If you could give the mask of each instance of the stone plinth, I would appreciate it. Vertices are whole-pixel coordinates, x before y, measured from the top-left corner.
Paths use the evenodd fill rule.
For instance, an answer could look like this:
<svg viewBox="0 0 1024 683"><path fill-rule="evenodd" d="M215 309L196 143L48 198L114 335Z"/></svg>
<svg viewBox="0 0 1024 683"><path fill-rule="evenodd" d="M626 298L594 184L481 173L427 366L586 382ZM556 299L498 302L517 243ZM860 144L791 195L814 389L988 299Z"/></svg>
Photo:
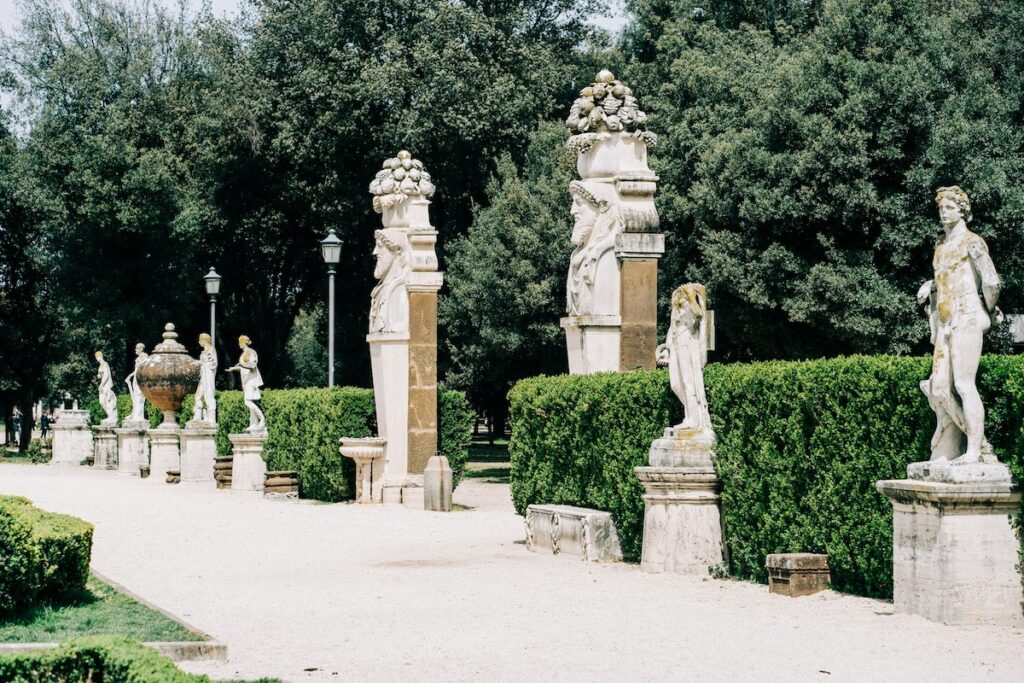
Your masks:
<svg viewBox="0 0 1024 683"><path fill-rule="evenodd" d="M769 589L771 593L795 597L810 595L827 589L830 582L830 568L825 554L800 553L784 553L780 554L771 554L766 557L766 567L768 571Z"/></svg>
<svg viewBox="0 0 1024 683"><path fill-rule="evenodd" d="M527 507L526 521L526 538L528 550L578 556L587 561L602 562L617 562L623 559L619 538L610 513L598 510L562 505L531 505Z"/></svg>
<svg viewBox="0 0 1024 683"><path fill-rule="evenodd" d="M622 317L617 315L584 315L563 317L560 321L561 327L565 330L570 374L588 374L619 371Z"/></svg>
<svg viewBox="0 0 1024 683"><path fill-rule="evenodd" d="M893 557L894 603L897 611L920 615L931 620L951 624L987 623L1019 626L1024 624L1022 605L1022 579L1017 569L1019 543L1010 521L1021 501L1021 492L1007 482L960 484L914 480L878 481L877 490L891 500L893 507Z"/></svg>
<svg viewBox="0 0 1024 683"><path fill-rule="evenodd" d="M94 454L93 467L97 469L107 469L109 470L118 468L118 447L117 436L113 429L101 427L92 428L93 434Z"/></svg>
<svg viewBox="0 0 1024 683"><path fill-rule="evenodd" d="M424 509L430 511L440 511L449 512L452 508L452 494L453 474L448 459L442 455L436 455L429 458L423 477Z"/></svg>
<svg viewBox="0 0 1024 683"><path fill-rule="evenodd" d="M397 501L385 501L383 494L385 454L386 440L379 437L367 438L342 438L340 451L343 456L354 459L356 467L356 499L358 503L367 504L387 502L400 503L400 488Z"/></svg>
<svg viewBox="0 0 1024 683"><path fill-rule="evenodd" d="M720 509L720 483L712 463L712 450L715 444L715 435L709 430L693 430L668 428L664 437L654 441L651 446L648 467L638 467L634 470L645 490L644 496L645 510L641 568L645 571L707 575L710 567L724 562Z"/></svg>
<svg viewBox="0 0 1024 683"><path fill-rule="evenodd" d="M181 433L181 456L180 479L182 483L214 482L214 466L216 455L216 426L203 423L189 423Z"/></svg>
<svg viewBox="0 0 1024 683"><path fill-rule="evenodd" d="M228 437L232 444L233 457L231 491L263 493L266 470L266 465L262 455L263 447L267 434L229 434Z"/></svg>
<svg viewBox="0 0 1024 683"><path fill-rule="evenodd" d="M115 431L118 441L118 473L127 476L140 477L139 465L148 464L149 460L149 449L146 426L132 426L129 422Z"/></svg>
<svg viewBox="0 0 1024 683"><path fill-rule="evenodd" d="M148 434L150 442L150 476L146 478L151 482L165 484L167 472L172 471L180 472L180 438L181 430L171 423L165 423L158 428L149 430Z"/></svg>
<svg viewBox="0 0 1024 683"><path fill-rule="evenodd" d="M89 412L84 410L63 410L57 412L57 421L52 425L53 439L51 465L79 465L93 455L93 436L89 426Z"/></svg>

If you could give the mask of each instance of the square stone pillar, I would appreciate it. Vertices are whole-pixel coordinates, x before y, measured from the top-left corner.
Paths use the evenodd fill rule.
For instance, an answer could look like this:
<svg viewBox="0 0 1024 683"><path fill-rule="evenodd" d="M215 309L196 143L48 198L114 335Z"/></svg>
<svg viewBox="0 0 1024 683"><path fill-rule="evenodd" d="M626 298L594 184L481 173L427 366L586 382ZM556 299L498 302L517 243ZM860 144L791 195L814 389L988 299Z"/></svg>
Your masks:
<svg viewBox="0 0 1024 683"><path fill-rule="evenodd" d="M189 423L181 433L181 460L180 475L182 483L191 482L214 482L214 466L216 455L216 426L203 423Z"/></svg>
<svg viewBox="0 0 1024 683"><path fill-rule="evenodd" d="M436 454L438 441L437 384L437 291L409 291L410 321L408 395L408 473L412 475L423 475L428 459Z"/></svg>
<svg viewBox="0 0 1024 683"><path fill-rule="evenodd" d="M93 435L88 423L89 417L88 411L82 410L62 410L57 412L57 420L53 425L53 440L51 465L79 465L93 454Z"/></svg>
<svg viewBox="0 0 1024 683"><path fill-rule="evenodd" d="M1009 482L955 484L907 479L879 481L876 488L893 504L893 560L894 604L898 612L914 614L946 624L971 624L986 623L1018 627L1024 625L1022 577L1018 569L1020 542L1010 522L1021 501L1021 492Z"/></svg>
<svg viewBox="0 0 1024 683"><path fill-rule="evenodd" d="M233 455L231 491L263 493L264 488L266 471L266 465L262 455L263 447L267 438L267 434L229 434L228 437L232 444Z"/></svg>
<svg viewBox="0 0 1024 683"><path fill-rule="evenodd" d="M140 465L149 465L149 446L147 436L147 430L146 423L135 424L125 423L121 428L114 430L117 435L118 443L118 473L127 476L140 477Z"/></svg>
<svg viewBox="0 0 1024 683"><path fill-rule="evenodd" d="M168 471L180 471L180 437L181 429L174 424L170 427L162 425L158 428L148 430L151 456L149 482L166 483L166 476Z"/></svg>
<svg viewBox="0 0 1024 683"><path fill-rule="evenodd" d="M626 372L638 369L654 369L656 365L657 331L657 274L658 260L664 252L664 235L652 233L622 233L616 237L616 252L620 265L620 307L621 329L619 344L619 361L617 370Z"/></svg>
<svg viewBox="0 0 1024 683"><path fill-rule="evenodd" d="M97 469L118 469L118 449L117 436L113 429L97 427L93 427L94 459L93 467Z"/></svg>

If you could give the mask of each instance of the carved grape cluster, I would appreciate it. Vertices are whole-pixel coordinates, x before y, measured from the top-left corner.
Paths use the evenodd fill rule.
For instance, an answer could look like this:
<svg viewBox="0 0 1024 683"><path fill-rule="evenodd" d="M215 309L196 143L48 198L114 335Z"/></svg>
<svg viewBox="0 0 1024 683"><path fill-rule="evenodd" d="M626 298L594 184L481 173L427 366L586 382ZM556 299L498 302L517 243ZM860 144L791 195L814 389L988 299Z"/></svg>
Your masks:
<svg viewBox="0 0 1024 683"><path fill-rule="evenodd" d="M382 170L378 172L369 187L370 193L374 195L373 202L374 208L379 212L403 201L409 196L420 195L427 197L433 196L436 188L431 181L431 175L424 169L421 161L414 159L408 151L402 150L396 157L388 159L384 162Z"/></svg>
<svg viewBox="0 0 1024 683"><path fill-rule="evenodd" d="M631 132L644 129L648 117L639 107L637 98L633 96L632 90L614 77L610 71L604 69L596 76L596 82L582 89L579 96L572 105L566 124L571 134L595 133L605 131L624 131Z"/></svg>

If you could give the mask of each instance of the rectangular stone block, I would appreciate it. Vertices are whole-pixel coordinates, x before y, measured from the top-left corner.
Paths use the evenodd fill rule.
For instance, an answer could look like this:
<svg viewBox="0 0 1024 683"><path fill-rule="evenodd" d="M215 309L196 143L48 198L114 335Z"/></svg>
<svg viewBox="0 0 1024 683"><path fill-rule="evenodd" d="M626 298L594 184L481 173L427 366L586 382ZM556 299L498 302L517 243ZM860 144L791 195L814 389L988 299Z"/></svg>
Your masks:
<svg viewBox="0 0 1024 683"><path fill-rule="evenodd" d="M828 588L830 581L830 570L827 560L827 555L806 553L768 554L766 561L769 577L769 588L771 593L796 597L814 594Z"/></svg>
<svg viewBox="0 0 1024 683"><path fill-rule="evenodd" d="M529 505L526 514L526 538L528 550L578 556L587 561L602 562L617 562L622 560L621 544L610 512L564 505Z"/></svg>
<svg viewBox="0 0 1024 683"><path fill-rule="evenodd" d="M911 480L878 481L877 487L893 504L893 560L894 604L898 612L917 614L945 624L971 624L986 623L1013 626L1024 626L1024 590L1018 566L1019 541L1010 521L1021 500L1021 492L1009 484L952 484Z"/></svg>

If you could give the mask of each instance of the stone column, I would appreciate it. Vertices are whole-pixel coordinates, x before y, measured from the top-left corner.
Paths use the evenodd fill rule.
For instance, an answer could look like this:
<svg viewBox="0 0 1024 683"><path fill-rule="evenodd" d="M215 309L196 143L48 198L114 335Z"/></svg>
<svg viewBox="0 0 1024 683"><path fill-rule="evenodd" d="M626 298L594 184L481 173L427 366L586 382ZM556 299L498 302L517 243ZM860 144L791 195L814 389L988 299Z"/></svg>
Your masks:
<svg viewBox="0 0 1024 683"><path fill-rule="evenodd" d="M57 420L53 425L53 440L51 465L79 465L93 454L93 437L89 425L89 412L84 410L73 409L57 411Z"/></svg>
<svg viewBox="0 0 1024 683"><path fill-rule="evenodd" d="M370 187L375 210L382 215L383 229L376 232L375 248L377 285L372 292L368 334L379 436L368 439L343 439L342 454L358 460L360 474L371 478L360 482L360 502L400 503L413 508L424 508L423 473L437 450L437 294L443 283L435 250L437 232L430 224L428 208L434 187L423 165L404 150L394 158L387 160ZM383 467L378 466L378 457L368 458L365 453L383 448Z"/></svg>
<svg viewBox="0 0 1024 683"><path fill-rule="evenodd" d="M650 467L635 467L635 472L644 487L645 510L641 567L644 571L680 573L707 576L710 568L724 561L720 511L721 482L717 477L711 460L714 437L691 430L668 428L663 438L653 441L650 451Z"/></svg>
<svg viewBox="0 0 1024 683"><path fill-rule="evenodd" d="M656 135L645 130L646 118L631 90L607 71L602 71L595 82L581 91L566 122L571 135L566 147L577 154L577 169L581 180L570 184L575 225L571 241L576 245L571 257L567 282L567 315L560 322L565 330L570 374L653 369L656 348L657 262L664 251L664 236L655 232L659 222L653 199L658 178L647 164L647 147L656 143Z"/></svg>
<svg viewBox="0 0 1024 683"><path fill-rule="evenodd" d="M118 439L118 473L123 475L136 477L140 476L140 465L149 465L149 446L147 436L148 423L143 422L139 423L125 422L121 428L114 430Z"/></svg>
<svg viewBox="0 0 1024 683"><path fill-rule="evenodd" d="M898 612L914 614L946 624L970 624L987 623L1008 626L1024 626L1022 578L1018 570L1020 544L1011 523L1021 501L1021 491L1012 484L1007 467L999 464L952 465L948 463L916 463L908 467L910 479L878 481L877 488L893 504L893 556L894 604Z"/></svg>
<svg viewBox="0 0 1024 683"><path fill-rule="evenodd" d="M166 476L168 471L180 471L180 438L181 430L176 423L169 423L165 421L160 427L148 430L148 434L150 442L150 474L148 478L150 482L166 483Z"/></svg>
<svg viewBox="0 0 1024 683"><path fill-rule="evenodd" d="M242 434L229 434L228 437L232 444L233 457L231 490L238 492L251 492L262 493L264 488L266 469L266 465L262 455L263 447L267 437L266 433L260 434L240 433Z"/></svg>
<svg viewBox="0 0 1024 683"><path fill-rule="evenodd" d="M189 422L181 433L181 461L180 474L182 483L191 482L214 482L214 466L216 455L216 425L210 425L203 423Z"/></svg>
<svg viewBox="0 0 1024 683"><path fill-rule="evenodd" d="M93 466L97 469L118 469L118 451L117 436L114 429L99 427L93 427L94 459Z"/></svg>

